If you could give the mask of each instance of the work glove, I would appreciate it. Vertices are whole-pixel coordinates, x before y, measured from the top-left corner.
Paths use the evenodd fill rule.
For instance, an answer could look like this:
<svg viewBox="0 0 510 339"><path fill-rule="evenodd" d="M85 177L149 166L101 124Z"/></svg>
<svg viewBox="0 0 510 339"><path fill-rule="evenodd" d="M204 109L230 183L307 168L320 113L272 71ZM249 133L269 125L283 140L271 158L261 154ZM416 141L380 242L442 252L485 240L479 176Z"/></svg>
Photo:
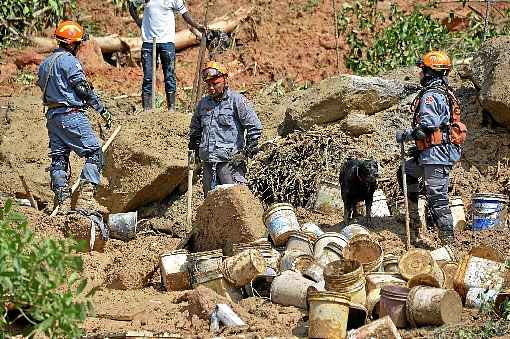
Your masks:
<svg viewBox="0 0 510 339"><path fill-rule="evenodd" d="M109 111L105 106L101 112L98 112L105 122L105 125L106 129L110 129L111 128L113 123L112 119L112 115L110 111Z"/></svg>
<svg viewBox="0 0 510 339"><path fill-rule="evenodd" d="M188 149L193 151L197 154L198 154L201 136L200 134L197 136L193 136L195 135L191 134L189 140L188 145Z"/></svg>
<svg viewBox="0 0 510 339"><path fill-rule="evenodd" d="M416 146L410 147L406 154L410 157L414 159L418 159L420 152Z"/></svg>
<svg viewBox="0 0 510 339"><path fill-rule="evenodd" d="M239 167L245 165L247 160L247 156L245 151L237 151L232 157L230 161L230 164L234 167Z"/></svg>
<svg viewBox="0 0 510 339"><path fill-rule="evenodd" d="M247 145L245 148L244 152L248 158L253 158L259 151L258 143L256 142L252 142L252 143Z"/></svg>

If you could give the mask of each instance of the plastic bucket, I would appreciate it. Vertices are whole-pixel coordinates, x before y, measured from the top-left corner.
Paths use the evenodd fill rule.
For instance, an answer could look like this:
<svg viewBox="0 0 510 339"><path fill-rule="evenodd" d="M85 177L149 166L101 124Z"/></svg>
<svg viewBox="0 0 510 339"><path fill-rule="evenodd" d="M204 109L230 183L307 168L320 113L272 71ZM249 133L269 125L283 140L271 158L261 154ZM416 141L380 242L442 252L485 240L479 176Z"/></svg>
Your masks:
<svg viewBox="0 0 510 339"><path fill-rule="evenodd" d="M356 235L359 234L365 234L370 235L370 234L369 230L362 226L357 224L352 224L343 228L340 233L341 234L349 241Z"/></svg>
<svg viewBox="0 0 510 339"><path fill-rule="evenodd" d="M504 284L507 271L504 263L491 260L470 255L466 255L460 262L453 282L455 290L465 299L468 290L476 287L480 288L500 290Z"/></svg>
<svg viewBox="0 0 510 339"><path fill-rule="evenodd" d="M464 203L461 197L457 196L455 196L450 198L450 209L452 214L453 220L454 229L459 231L463 231L466 227L466 221Z"/></svg>
<svg viewBox="0 0 510 339"><path fill-rule="evenodd" d="M387 316L380 319L374 321L364 326L349 332L346 339L364 339L368 338L401 339L401 337L396 327L389 316Z"/></svg>
<svg viewBox="0 0 510 339"><path fill-rule="evenodd" d="M497 296L499 292L499 290L479 288L470 288L466 294L465 307L479 309L485 304L495 302Z"/></svg>
<svg viewBox="0 0 510 339"><path fill-rule="evenodd" d="M270 298L273 303L280 304L286 306L294 306L305 310L307 306L307 296L309 292L316 291L318 290L315 282L305 278L300 274L291 270L287 270L274 278L271 285L270 294Z"/></svg>
<svg viewBox="0 0 510 339"><path fill-rule="evenodd" d="M386 285L381 288L380 297L379 314L382 318L388 314L397 328L405 328L407 325L406 306L406 302L408 294L411 289L401 286L396 286Z"/></svg>
<svg viewBox="0 0 510 339"><path fill-rule="evenodd" d="M363 268L359 262L351 260L340 260L329 263L325 266L323 274L325 283L326 290L345 294L350 296L352 303L359 304L364 306L366 303L366 294L365 283L366 283L363 271Z"/></svg>
<svg viewBox="0 0 510 339"><path fill-rule="evenodd" d="M187 290L191 288L190 277L188 269L188 259L189 253L185 250L176 250L160 256L160 268L162 283L165 287L167 291L174 291Z"/></svg>
<svg viewBox="0 0 510 339"><path fill-rule="evenodd" d="M432 251L430 253L432 257L435 261L456 261L456 258L454 253L451 248L447 245Z"/></svg>
<svg viewBox="0 0 510 339"><path fill-rule="evenodd" d="M399 262L399 266L400 274L407 280L411 280L415 276L423 274L429 274L433 276L438 282L440 286L444 286L444 275L440 268L438 264L432 257L429 251L422 249L411 249L404 254L401 258Z"/></svg>
<svg viewBox="0 0 510 339"><path fill-rule="evenodd" d="M330 177L323 178L319 181L318 185L318 189L316 195L313 208L316 210L323 210L338 209L343 208L343 202L341 194L341 189L337 177L330 176Z"/></svg>
<svg viewBox="0 0 510 339"><path fill-rule="evenodd" d="M375 289L379 289L383 287L388 285L399 286L406 286L406 283L399 275L388 273L371 272L373 273L366 274L365 278L366 280L366 288L368 293Z"/></svg>
<svg viewBox="0 0 510 339"><path fill-rule="evenodd" d="M368 239L359 239L355 238L349 242L347 246L343 249L344 258L353 260L357 261L361 263L363 267L363 271L366 273L380 271L382 266L383 258L383 251L381 246L375 241Z"/></svg>
<svg viewBox="0 0 510 339"><path fill-rule="evenodd" d="M225 259L222 264L222 271L225 278L236 287L242 287L251 281L257 276L265 272L267 267L265 259L262 256L259 251L251 248L231 257Z"/></svg>
<svg viewBox="0 0 510 339"><path fill-rule="evenodd" d="M132 212L122 213L109 214L108 219L108 225L111 239L112 238L126 241L136 238L137 215L137 211Z"/></svg>
<svg viewBox="0 0 510 339"><path fill-rule="evenodd" d="M449 290L422 286L418 286L411 289L408 295L406 309L408 322L414 327L425 325L433 325L440 326L444 324L453 324L461 322L462 306L462 302L460 296L453 290Z"/></svg>
<svg viewBox="0 0 510 339"><path fill-rule="evenodd" d="M400 258L400 257L395 255L389 254L388 254L383 257L382 270L387 273L399 273L400 271L398 265Z"/></svg>
<svg viewBox="0 0 510 339"><path fill-rule="evenodd" d="M314 234L316 237L317 238L324 234L325 233L317 224L308 222L310 223L305 223L302 225L301 226L301 231Z"/></svg>
<svg viewBox="0 0 510 339"><path fill-rule="evenodd" d="M313 255L315 258L319 258L321 256L324 249L328 244L332 242L337 244L342 248L343 248L347 245L348 241L344 235L334 232L326 232L315 241L314 247L314 251Z"/></svg>
<svg viewBox="0 0 510 339"><path fill-rule="evenodd" d="M311 255L313 254L313 249L312 240L310 239L310 235L300 231L292 231L289 236L286 247L286 251L293 251L300 252L304 254Z"/></svg>
<svg viewBox="0 0 510 339"><path fill-rule="evenodd" d="M384 192L379 189L374 192L373 197L373 202L371 210L371 216L374 217L387 217L391 215L388 206Z"/></svg>
<svg viewBox="0 0 510 339"><path fill-rule="evenodd" d="M347 324L349 313L349 296L334 292L327 292L310 292L307 299L308 300L309 318L309 328L308 337L313 338L345 338L347 331Z"/></svg>
<svg viewBox="0 0 510 339"><path fill-rule="evenodd" d="M282 246L286 244L291 231L298 231L300 228L294 209L291 204L283 203L278 203L270 206L263 215L264 222L273 241L276 246Z"/></svg>
<svg viewBox="0 0 510 339"><path fill-rule="evenodd" d="M505 196L500 194L484 193L474 194L472 198L472 226L473 230L479 230L490 229L499 226L504 226L507 218L507 212L508 198Z"/></svg>

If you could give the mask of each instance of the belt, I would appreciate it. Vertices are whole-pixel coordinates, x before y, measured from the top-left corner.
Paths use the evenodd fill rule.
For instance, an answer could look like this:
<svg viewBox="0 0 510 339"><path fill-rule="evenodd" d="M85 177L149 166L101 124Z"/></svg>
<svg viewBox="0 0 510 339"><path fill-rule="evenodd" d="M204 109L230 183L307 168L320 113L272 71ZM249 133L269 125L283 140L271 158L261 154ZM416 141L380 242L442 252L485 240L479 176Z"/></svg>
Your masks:
<svg viewBox="0 0 510 339"><path fill-rule="evenodd" d="M58 108L67 107L67 105L62 103L46 103L46 104L48 108L49 109L53 109Z"/></svg>

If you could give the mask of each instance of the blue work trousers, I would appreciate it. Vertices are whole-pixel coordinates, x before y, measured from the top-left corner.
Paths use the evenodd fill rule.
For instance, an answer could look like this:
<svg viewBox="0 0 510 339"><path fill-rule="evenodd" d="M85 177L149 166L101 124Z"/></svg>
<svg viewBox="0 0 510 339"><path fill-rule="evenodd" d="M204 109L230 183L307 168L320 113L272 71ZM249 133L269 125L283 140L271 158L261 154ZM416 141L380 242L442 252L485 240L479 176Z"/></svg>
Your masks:
<svg viewBox="0 0 510 339"><path fill-rule="evenodd" d="M53 190L60 187L65 187L68 183L67 173L69 168L69 155L72 150L80 157L85 157L86 161L81 173L80 178L95 185L100 185L100 173L102 169L102 165L103 157L100 143L94 132L88 119L83 111L77 111L69 113L62 113L54 115L47 121L47 127L49 139L50 156L52 161L50 168L50 173Z"/></svg>
<svg viewBox="0 0 510 339"><path fill-rule="evenodd" d="M165 88L166 93L176 92L175 65L175 44L170 42L168 43L156 43L156 57L159 57L162 67L164 76ZM143 42L141 52L141 61L144 75L143 77L142 92L150 97L152 89L152 51L153 43Z"/></svg>
<svg viewBox="0 0 510 339"><path fill-rule="evenodd" d="M203 172L203 188L204 196L207 196L208 192L215 189L217 185L230 184L246 184L245 174L246 170L245 166L241 165L236 167L231 164L227 162L220 162L216 163L206 162L202 162Z"/></svg>

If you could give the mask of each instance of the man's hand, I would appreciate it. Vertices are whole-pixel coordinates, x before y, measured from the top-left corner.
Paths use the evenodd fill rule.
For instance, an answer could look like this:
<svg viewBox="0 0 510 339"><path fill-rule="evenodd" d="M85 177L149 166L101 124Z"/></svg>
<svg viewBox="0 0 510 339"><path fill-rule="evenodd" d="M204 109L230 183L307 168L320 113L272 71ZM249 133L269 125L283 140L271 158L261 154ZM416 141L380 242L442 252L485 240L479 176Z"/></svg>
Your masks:
<svg viewBox="0 0 510 339"><path fill-rule="evenodd" d="M201 24L197 24L195 28L202 33L205 33L207 29L206 26L205 26Z"/></svg>
<svg viewBox="0 0 510 339"><path fill-rule="evenodd" d="M111 128L113 123L112 119L112 115L110 111L105 107L100 113L99 111L100 116L102 117L105 122L105 125L106 129L110 129Z"/></svg>
<svg viewBox="0 0 510 339"><path fill-rule="evenodd" d="M242 166L246 164L247 156L245 152L246 151L237 151L232 157L230 161L230 164L234 167L238 167Z"/></svg>
<svg viewBox="0 0 510 339"><path fill-rule="evenodd" d="M245 151L247 157L252 158L259 152L259 148L257 143L254 143L254 144L246 146Z"/></svg>

